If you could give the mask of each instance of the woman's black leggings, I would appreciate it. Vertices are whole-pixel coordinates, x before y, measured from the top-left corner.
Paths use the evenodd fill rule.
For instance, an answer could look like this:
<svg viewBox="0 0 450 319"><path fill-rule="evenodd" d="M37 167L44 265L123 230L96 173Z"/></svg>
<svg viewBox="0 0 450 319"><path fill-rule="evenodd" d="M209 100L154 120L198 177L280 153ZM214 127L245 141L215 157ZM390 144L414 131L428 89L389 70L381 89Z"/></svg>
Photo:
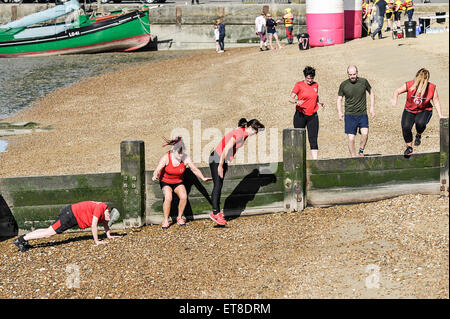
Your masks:
<svg viewBox="0 0 450 319"><path fill-rule="evenodd" d="M317 139L318 141L319 121L317 112L310 116L304 114L297 110L295 111L293 122L295 128L307 128L308 134L308 139L310 146L310 150L318 150L318 144Z"/></svg>
<svg viewBox="0 0 450 319"><path fill-rule="evenodd" d="M412 113L404 109L402 116L401 123L403 136L405 143L411 143L413 140L412 128L415 123L417 133L421 135L424 131L432 115L432 111L424 111L417 113Z"/></svg>
<svg viewBox="0 0 450 319"><path fill-rule="evenodd" d="M210 154L209 160L209 164L211 172L211 176L213 180L213 188L212 192L211 197L213 208L213 213L216 214L220 212L220 204L221 192L223 185L224 178L219 178L218 172L218 168L220 159L220 157L215 151ZM228 164L225 162L223 165L223 177L225 177L228 168Z"/></svg>

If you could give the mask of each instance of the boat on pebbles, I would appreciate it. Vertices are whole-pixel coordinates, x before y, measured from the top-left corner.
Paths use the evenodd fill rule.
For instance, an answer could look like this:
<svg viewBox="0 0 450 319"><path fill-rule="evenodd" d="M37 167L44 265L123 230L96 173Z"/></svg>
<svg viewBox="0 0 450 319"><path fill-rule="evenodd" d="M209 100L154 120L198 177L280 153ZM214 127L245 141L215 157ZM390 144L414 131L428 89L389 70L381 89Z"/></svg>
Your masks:
<svg viewBox="0 0 450 319"><path fill-rule="evenodd" d="M136 50L147 45L150 40L149 10L147 6L131 12L117 11L105 16L92 15L85 14L77 0L71 0L62 4L49 9L26 16L18 20L0 26L0 57L46 56L68 54L82 54L114 51L123 52ZM47 21L60 21L62 22L42 24Z"/></svg>

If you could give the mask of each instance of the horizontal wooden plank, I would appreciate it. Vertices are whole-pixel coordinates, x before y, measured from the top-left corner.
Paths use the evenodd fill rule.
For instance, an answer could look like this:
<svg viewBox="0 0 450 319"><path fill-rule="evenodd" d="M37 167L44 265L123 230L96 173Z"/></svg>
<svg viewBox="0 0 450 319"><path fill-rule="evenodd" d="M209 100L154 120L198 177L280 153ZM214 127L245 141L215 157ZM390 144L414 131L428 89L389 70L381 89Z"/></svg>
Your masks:
<svg viewBox="0 0 450 319"><path fill-rule="evenodd" d="M342 204L350 204L377 201L409 194L423 194L427 195L434 194L439 194L440 185L438 182L418 183L409 183L399 183L383 185L378 185L374 187L352 187L338 188L316 189L310 190L307 194L307 204L309 205L323 207Z"/></svg>
<svg viewBox="0 0 450 319"><path fill-rule="evenodd" d="M308 191L312 189L342 187L358 187L371 185L407 182L420 182L439 181L439 177L440 171L439 167L432 167L430 168L396 169L394 170L372 171L359 171L340 173L332 173L309 176Z"/></svg>
<svg viewBox="0 0 450 319"><path fill-rule="evenodd" d="M271 206L275 203L282 201L284 197L283 193L261 193L263 194L249 195L228 195L230 196L223 195L221 198L221 206L224 211L243 211L251 207L264 206ZM211 203L206 198L189 198L185 211L185 215L194 215L211 211L212 207ZM155 200L147 210L146 214L162 213L163 200ZM171 211L176 214L177 208L178 202L176 198L173 198L172 207Z"/></svg>
<svg viewBox="0 0 450 319"><path fill-rule="evenodd" d="M307 160L307 174L310 175L334 173L341 173L363 171L369 170L373 171L378 170L387 170L412 168L439 167L440 163L440 152L435 152L431 153L423 153L415 154L409 158L406 158L402 155L371 156L359 158L342 158L318 160Z"/></svg>

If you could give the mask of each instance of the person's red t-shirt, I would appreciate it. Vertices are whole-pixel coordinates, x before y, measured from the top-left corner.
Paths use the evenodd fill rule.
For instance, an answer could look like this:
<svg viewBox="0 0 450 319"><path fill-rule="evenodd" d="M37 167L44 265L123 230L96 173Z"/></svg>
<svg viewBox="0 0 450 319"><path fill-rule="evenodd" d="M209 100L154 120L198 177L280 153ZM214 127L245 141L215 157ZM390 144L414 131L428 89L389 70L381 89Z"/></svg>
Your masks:
<svg viewBox="0 0 450 319"><path fill-rule="evenodd" d="M72 205L72 210L80 228L82 229L86 228L91 227L92 223L93 216L96 216L98 218L98 222L101 223L105 221L104 216L104 211L107 209L108 205L102 202L88 201L84 201Z"/></svg>
<svg viewBox="0 0 450 319"><path fill-rule="evenodd" d="M248 136L248 134L245 130L245 128L238 128L231 131L225 135L225 136L218 145L215 150L218 155L221 156L226 145L232 137L236 140L236 144L234 146L232 150L232 154L233 155L229 154L227 159L228 161L232 161L237 150L238 149L243 146L244 143Z"/></svg>
<svg viewBox="0 0 450 319"><path fill-rule="evenodd" d="M414 79L410 81L406 82L407 92L407 96L405 105L405 109L412 113L418 113L426 110L431 112L433 105L432 107L431 101L433 98L435 90L435 84L429 82L426 90L423 96L416 95L417 89L411 91L410 89L414 83Z"/></svg>
<svg viewBox="0 0 450 319"><path fill-rule="evenodd" d="M300 112L308 116L312 115L317 112L319 107L318 102L318 83L314 82L310 85L303 81L301 81L296 83L292 91L292 92L296 94L299 101L304 101L301 105L296 104L296 109Z"/></svg>

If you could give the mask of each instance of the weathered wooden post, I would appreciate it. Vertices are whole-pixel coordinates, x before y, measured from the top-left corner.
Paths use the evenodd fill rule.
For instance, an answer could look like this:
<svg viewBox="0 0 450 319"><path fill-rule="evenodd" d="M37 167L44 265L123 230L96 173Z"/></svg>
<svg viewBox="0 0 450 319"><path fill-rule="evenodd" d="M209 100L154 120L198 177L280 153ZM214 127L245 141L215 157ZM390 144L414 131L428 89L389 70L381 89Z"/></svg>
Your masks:
<svg viewBox="0 0 450 319"><path fill-rule="evenodd" d="M447 118L445 119L440 119L440 179L441 181L440 194L444 196L449 196L449 141L449 119Z"/></svg>
<svg viewBox="0 0 450 319"><path fill-rule="evenodd" d="M122 189L123 209L124 207L123 218L124 227L139 227L144 224L145 208L145 164L144 141L127 140L129 141L122 141L120 145L121 155L121 167Z"/></svg>
<svg viewBox="0 0 450 319"><path fill-rule="evenodd" d="M285 212L302 211L306 206L306 129L297 129L283 129L283 156L284 178L284 208Z"/></svg>

